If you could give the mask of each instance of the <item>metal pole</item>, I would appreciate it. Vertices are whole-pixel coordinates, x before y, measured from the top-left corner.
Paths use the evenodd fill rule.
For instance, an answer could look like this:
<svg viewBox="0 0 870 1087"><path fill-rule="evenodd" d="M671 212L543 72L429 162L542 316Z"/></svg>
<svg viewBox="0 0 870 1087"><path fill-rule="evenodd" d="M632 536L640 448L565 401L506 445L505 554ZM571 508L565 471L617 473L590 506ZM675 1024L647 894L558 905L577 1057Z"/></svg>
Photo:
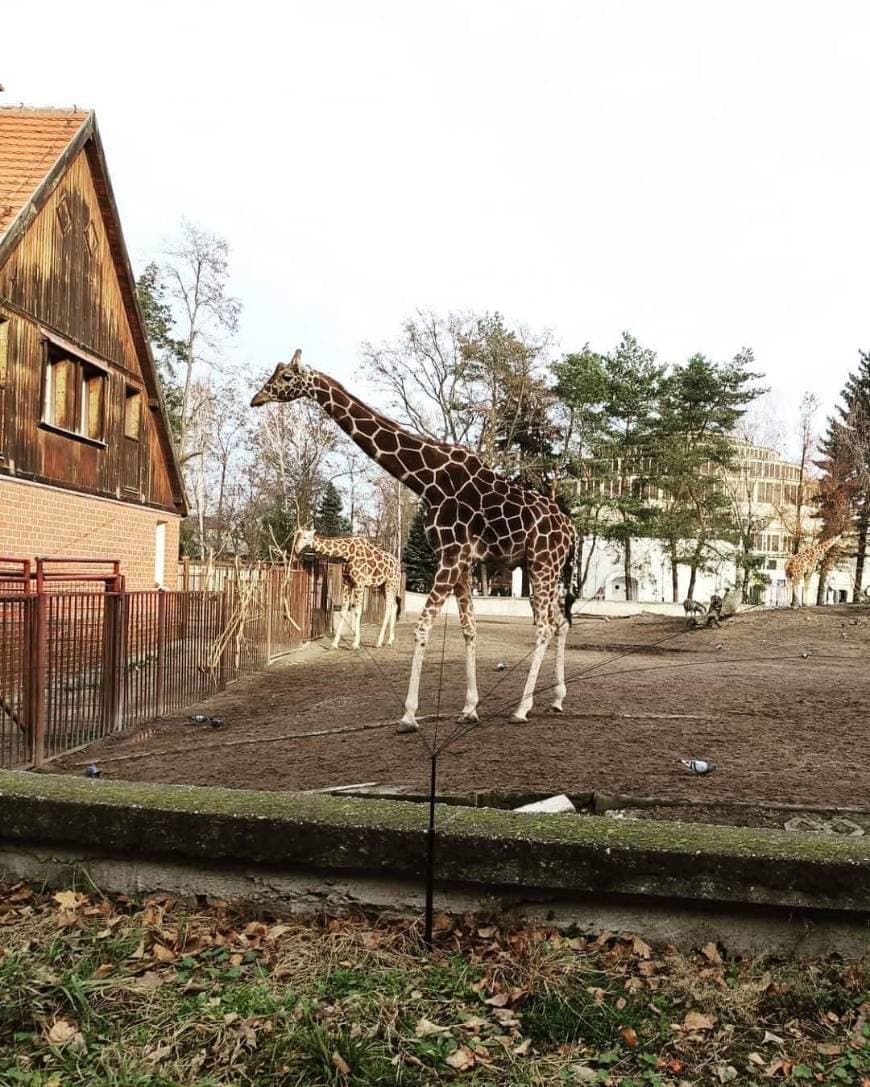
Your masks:
<svg viewBox="0 0 870 1087"><path fill-rule="evenodd" d="M433 752L430 757L429 813L427 839L426 884L424 938L427 947L431 949L433 945L434 907L435 850L435 811L437 760L437 753Z"/></svg>

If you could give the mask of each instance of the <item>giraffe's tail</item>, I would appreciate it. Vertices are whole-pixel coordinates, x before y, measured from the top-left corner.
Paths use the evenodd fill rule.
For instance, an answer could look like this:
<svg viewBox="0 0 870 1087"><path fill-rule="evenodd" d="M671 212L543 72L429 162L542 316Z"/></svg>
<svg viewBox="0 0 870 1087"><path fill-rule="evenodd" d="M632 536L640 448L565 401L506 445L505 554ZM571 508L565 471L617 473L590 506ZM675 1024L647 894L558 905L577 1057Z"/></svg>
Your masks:
<svg viewBox="0 0 870 1087"><path fill-rule="evenodd" d="M402 609L402 598L401 594L397 594L395 600L396 598L396 621L401 617Z"/></svg>

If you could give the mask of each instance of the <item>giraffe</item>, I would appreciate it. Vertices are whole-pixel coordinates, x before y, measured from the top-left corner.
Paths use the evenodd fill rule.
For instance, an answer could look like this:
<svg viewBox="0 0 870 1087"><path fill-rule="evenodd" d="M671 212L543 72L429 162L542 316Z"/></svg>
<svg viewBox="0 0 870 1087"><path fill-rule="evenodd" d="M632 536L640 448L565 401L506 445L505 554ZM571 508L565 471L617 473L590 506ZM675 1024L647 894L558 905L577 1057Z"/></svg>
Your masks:
<svg viewBox="0 0 870 1087"><path fill-rule="evenodd" d="M318 553L345 559L342 570L342 606L332 648L338 648L348 613L353 609L353 649L359 649L362 605L364 589L384 586L386 596L384 617L376 645L382 647L389 626L388 646L395 641L395 625L401 611L401 569L397 559L361 536L328 537L317 534L313 528L297 529L294 536L291 554L295 555L308 548Z"/></svg>
<svg viewBox="0 0 870 1087"><path fill-rule="evenodd" d="M484 560L515 566L524 560L527 564L536 637L524 690L511 719L525 723L532 707L538 674L547 648L555 636L556 653L552 711L561 712L565 695L564 654L569 623L559 601L559 578L574 543L573 525L552 499L512 484L482 462L473 450L411 433L362 402L331 377L303 366L299 349L288 364L280 364L251 401L251 407L306 398L315 402L379 465L421 497L426 507L425 528L438 561L435 579L415 630L411 673L399 732L416 732L420 679L431 628L450 593L456 596L465 647L466 694L460 720L477 721L479 697L476 678L476 623L471 602L471 572L473 563Z"/></svg>
<svg viewBox="0 0 870 1087"><path fill-rule="evenodd" d="M784 568L787 582L791 588L792 596L791 605L795 605L800 594L800 606L804 605L809 592L809 586L811 578L829 553L841 540L843 534L838 534L825 540L821 540L802 548L786 560Z"/></svg>

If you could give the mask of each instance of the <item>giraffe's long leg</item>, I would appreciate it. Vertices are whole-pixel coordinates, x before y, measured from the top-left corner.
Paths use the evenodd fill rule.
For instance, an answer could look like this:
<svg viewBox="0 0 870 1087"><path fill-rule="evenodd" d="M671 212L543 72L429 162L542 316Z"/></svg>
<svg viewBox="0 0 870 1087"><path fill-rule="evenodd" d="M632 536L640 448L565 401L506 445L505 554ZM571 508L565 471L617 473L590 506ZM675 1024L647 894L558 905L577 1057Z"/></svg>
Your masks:
<svg viewBox="0 0 870 1087"><path fill-rule="evenodd" d="M352 646L354 650L360 648L361 634L361 617L364 588L358 587L353 590L353 618L354 636Z"/></svg>
<svg viewBox="0 0 870 1087"><path fill-rule="evenodd" d="M395 632L399 606L399 596L401 589L401 583L396 583L390 590L392 597L392 607L390 613L390 631L387 644L392 645L395 640Z"/></svg>
<svg viewBox="0 0 870 1087"><path fill-rule="evenodd" d="M458 553L442 555L440 564L434 583L422 612L415 631L415 646L409 683L399 732L417 731L416 713L419 703L419 690L420 678L427 645L432 627L447 597L453 590L457 580L462 575L459 565Z"/></svg>
<svg viewBox="0 0 870 1087"><path fill-rule="evenodd" d="M560 608L558 596L554 596L551 605L551 614L556 633L555 651L554 696L550 708L558 713L562 711L564 698L567 692L565 681L565 646L570 625L566 617Z"/></svg>
<svg viewBox="0 0 870 1087"><path fill-rule="evenodd" d="M532 604L536 628L536 642L525 687L520 702L512 715L514 721L525 722L532 707L534 693L541 664L554 632L552 613L556 596L556 573L547 567L537 568L529 563L529 575Z"/></svg>
<svg viewBox="0 0 870 1087"><path fill-rule="evenodd" d="M350 589L345 585L342 590L342 604L333 642L332 647L334 649L338 648L344 627L351 605L351 596Z"/></svg>
<svg viewBox="0 0 870 1087"><path fill-rule="evenodd" d="M385 599L384 617L376 644L376 647L382 647L385 639L386 631L395 607L395 594L391 594L391 589L389 583L384 585Z"/></svg>
<svg viewBox="0 0 870 1087"><path fill-rule="evenodd" d="M478 721L477 707L479 700L476 673L476 620L474 615L470 590L470 571L466 571L465 575L457 582L454 590L457 600L461 627L465 641L466 657L466 698L460 719L467 721Z"/></svg>

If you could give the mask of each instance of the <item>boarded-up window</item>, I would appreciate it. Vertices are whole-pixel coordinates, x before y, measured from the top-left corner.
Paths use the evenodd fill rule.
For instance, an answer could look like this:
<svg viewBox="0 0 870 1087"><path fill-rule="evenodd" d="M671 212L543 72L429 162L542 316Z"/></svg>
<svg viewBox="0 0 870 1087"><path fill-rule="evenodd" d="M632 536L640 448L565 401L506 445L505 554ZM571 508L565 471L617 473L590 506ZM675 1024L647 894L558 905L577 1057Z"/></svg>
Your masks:
<svg viewBox="0 0 870 1087"><path fill-rule="evenodd" d="M124 434L127 438L139 440L141 421L141 393L136 389L128 386L126 390L124 420Z"/></svg>
<svg viewBox="0 0 870 1087"><path fill-rule="evenodd" d="M49 348L45 371L45 389L43 421L64 431L96 441L103 441L105 434L105 407L107 374L103 371L82 360Z"/></svg>
<svg viewBox="0 0 870 1087"><path fill-rule="evenodd" d="M140 439L141 429L142 393L134 387L125 386L123 454L123 486L125 490L138 493L140 489L140 472L141 458Z"/></svg>

